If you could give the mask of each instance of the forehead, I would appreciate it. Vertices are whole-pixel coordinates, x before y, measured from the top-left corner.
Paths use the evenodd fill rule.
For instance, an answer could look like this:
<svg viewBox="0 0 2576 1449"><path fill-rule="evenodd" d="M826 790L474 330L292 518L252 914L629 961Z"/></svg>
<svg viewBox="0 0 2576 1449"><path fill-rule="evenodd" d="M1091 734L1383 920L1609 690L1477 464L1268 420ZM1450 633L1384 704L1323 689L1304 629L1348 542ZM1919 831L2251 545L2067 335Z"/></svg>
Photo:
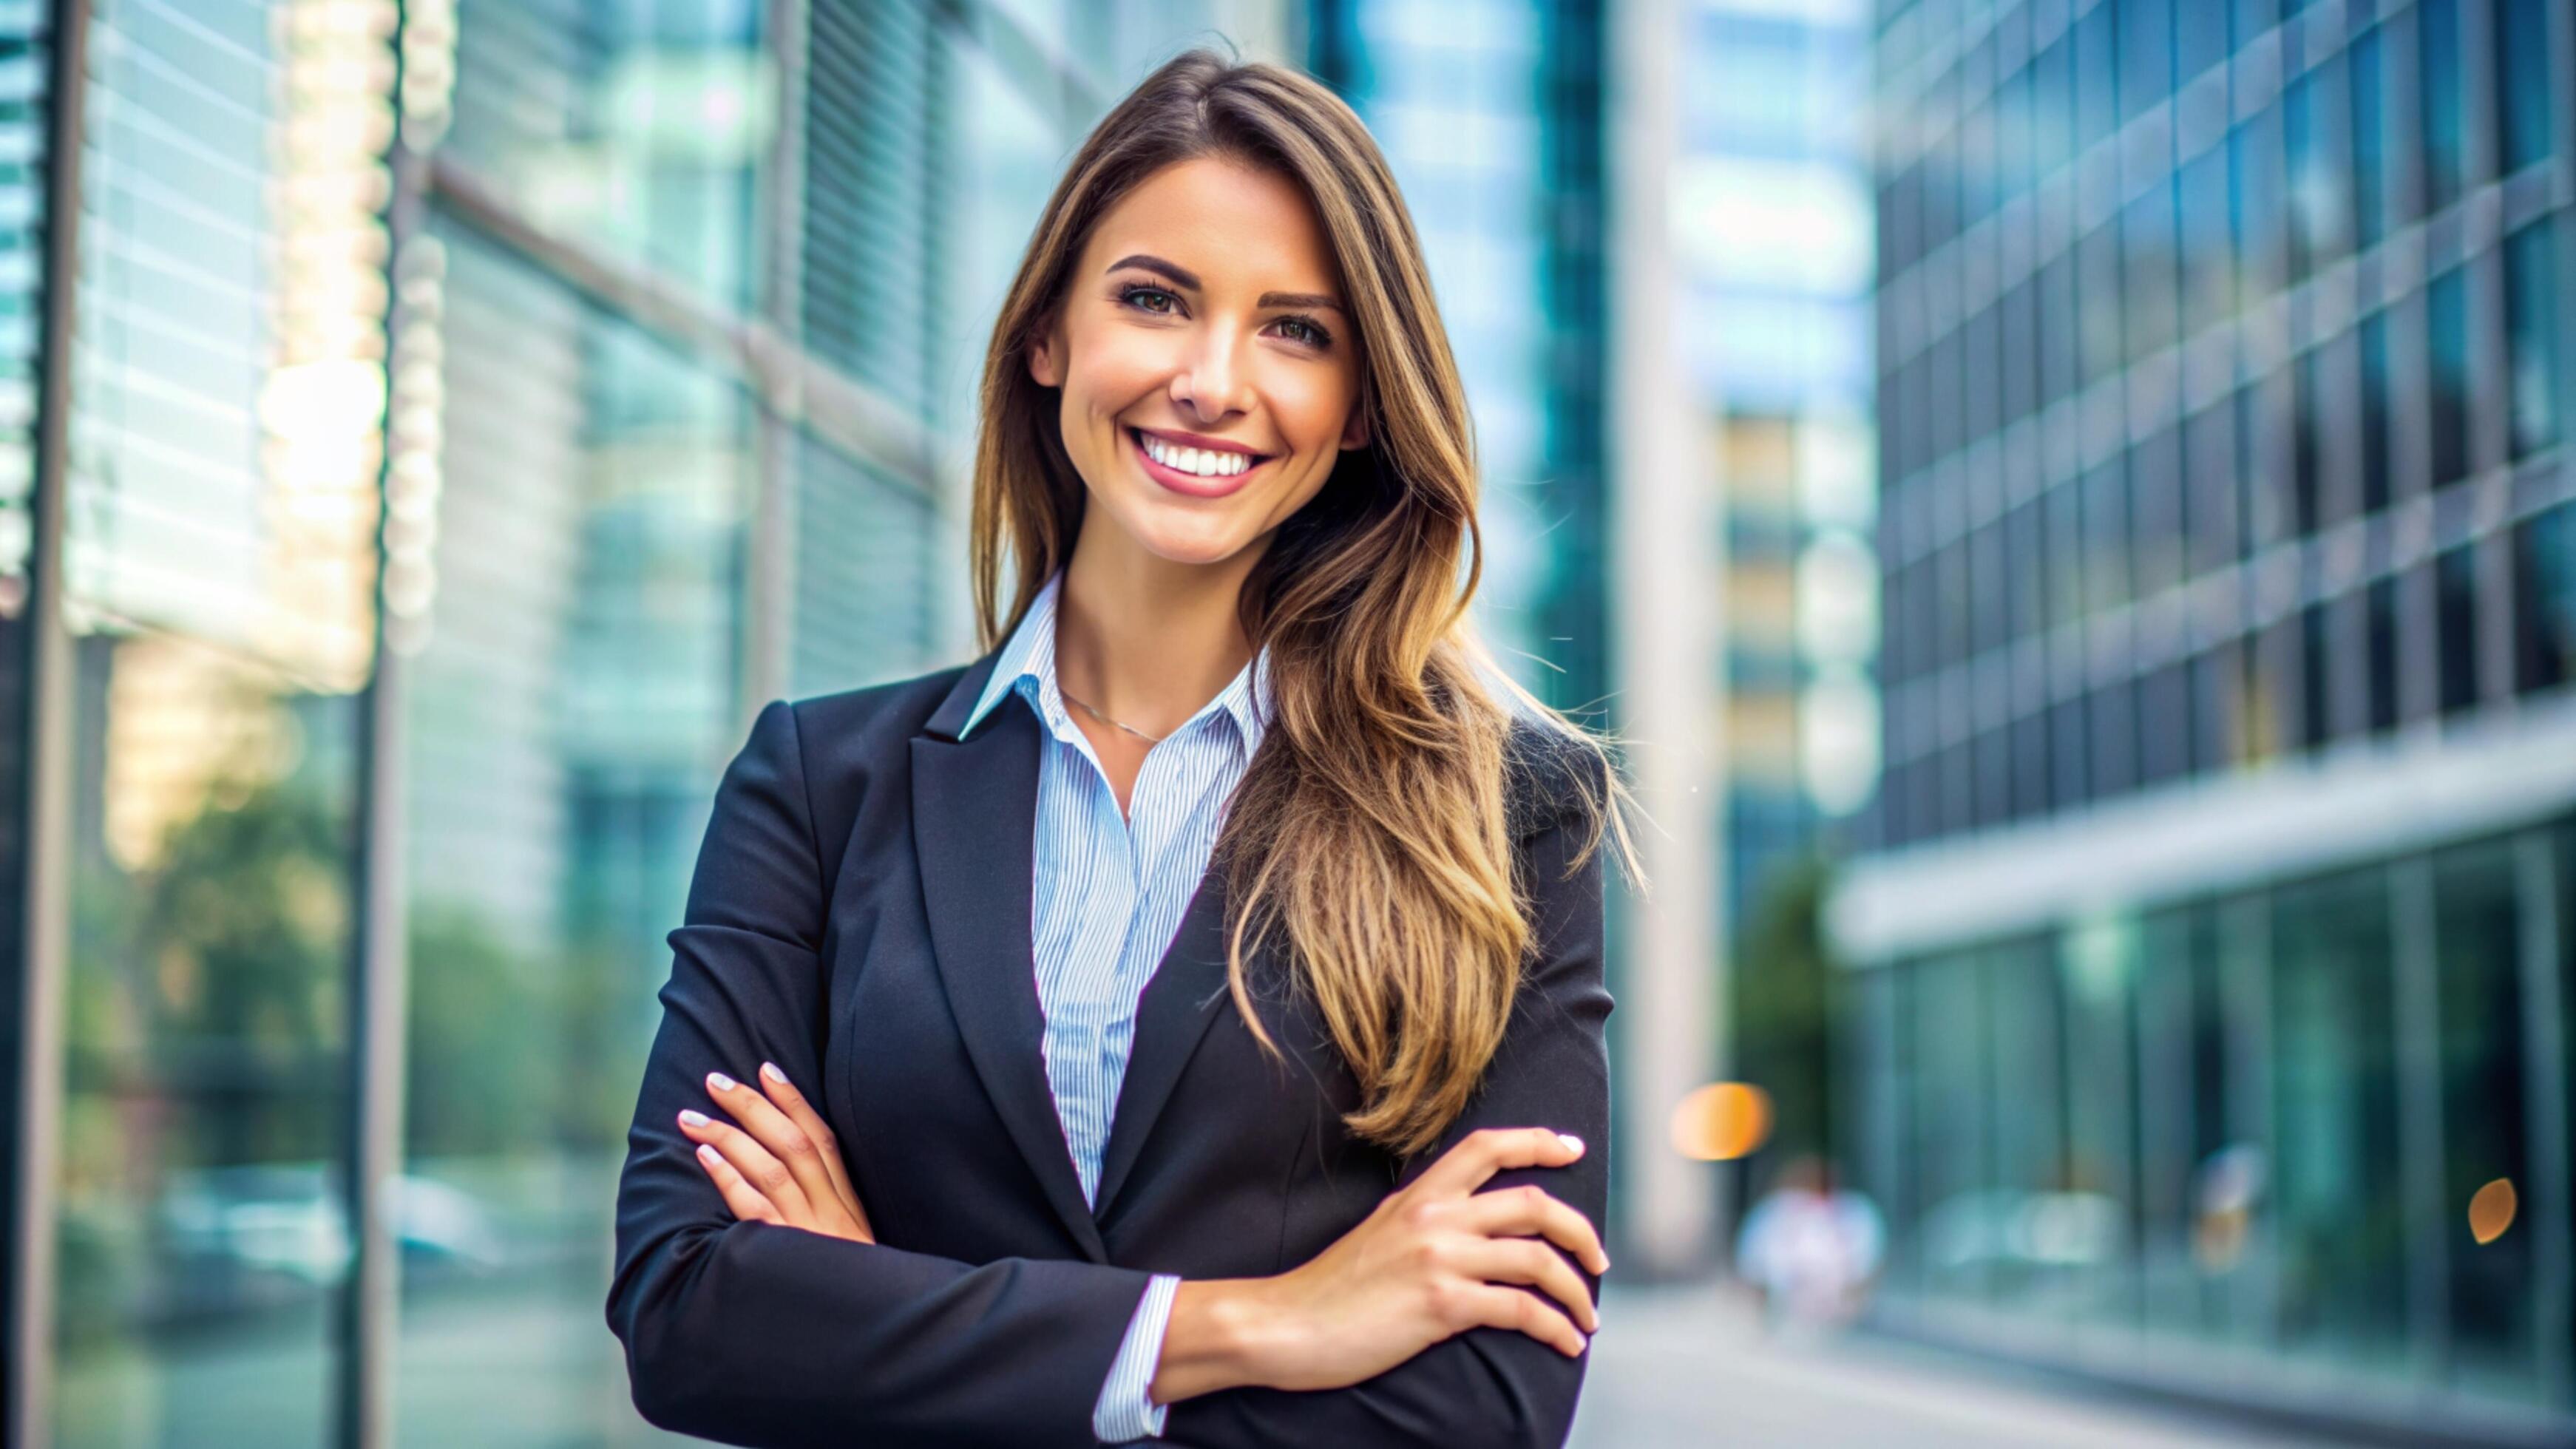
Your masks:
<svg viewBox="0 0 2576 1449"><path fill-rule="evenodd" d="M1319 216L1299 183L1281 174L1221 158L1199 156L1163 168L1132 189L1101 218L1084 249L1083 267L1093 273L1134 252L1150 253L1196 273L1211 291L1239 284L1250 288L1330 292L1338 271Z"/></svg>

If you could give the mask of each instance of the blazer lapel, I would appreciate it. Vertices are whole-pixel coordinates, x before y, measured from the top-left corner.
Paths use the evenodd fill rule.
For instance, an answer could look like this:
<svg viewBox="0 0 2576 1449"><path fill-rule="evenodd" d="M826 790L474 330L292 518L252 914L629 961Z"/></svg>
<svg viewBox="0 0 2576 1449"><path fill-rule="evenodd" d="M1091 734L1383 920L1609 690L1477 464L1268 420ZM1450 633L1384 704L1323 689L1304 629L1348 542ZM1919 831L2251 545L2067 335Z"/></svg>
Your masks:
<svg viewBox="0 0 2576 1449"><path fill-rule="evenodd" d="M1142 994L1130 1051L1104 1155L1095 1212L1105 1219L1185 1067L1211 1024L1229 1008L1225 948L1226 894L1221 864L1211 863L1164 956Z"/></svg>
<svg viewBox="0 0 2576 1449"><path fill-rule="evenodd" d="M1053 1103L1042 1056L1043 1018L1036 992L1032 937L1034 823L1041 731L1026 708L1000 705L970 741L955 736L994 665L991 656L967 670L911 747L912 821L935 961L969 1055L1018 1149L1034 1171L1051 1205L1090 1260L1106 1261L1106 1250L1080 1185Z"/></svg>

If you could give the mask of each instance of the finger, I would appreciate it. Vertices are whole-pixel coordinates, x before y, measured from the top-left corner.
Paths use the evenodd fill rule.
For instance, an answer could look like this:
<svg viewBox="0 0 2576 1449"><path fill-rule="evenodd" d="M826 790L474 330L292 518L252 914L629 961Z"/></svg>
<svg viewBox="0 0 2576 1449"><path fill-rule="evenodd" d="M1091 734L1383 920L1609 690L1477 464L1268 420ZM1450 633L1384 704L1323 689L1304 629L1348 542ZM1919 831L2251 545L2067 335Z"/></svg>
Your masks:
<svg viewBox="0 0 2576 1449"><path fill-rule="evenodd" d="M1570 1357L1579 1357L1589 1342L1567 1317L1538 1298L1517 1288L1489 1284L1473 1290L1467 1300L1478 1324L1518 1331L1547 1344Z"/></svg>
<svg viewBox="0 0 2576 1449"><path fill-rule="evenodd" d="M1593 1225L1580 1212L1533 1185L1471 1194L1456 1222L1463 1228L1486 1236L1540 1236L1565 1250L1597 1277L1607 1272L1607 1254Z"/></svg>
<svg viewBox="0 0 2576 1449"><path fill-rule="evenodd" d="M760 1069L761 1087L773 1104L816 1145L823 1167L842 1204L863 1227L866 1223L865 1213L849 1177L835 1135L804 1096L774 1063L763 1061Z"/></svg>
<svg viewBox="0 0 2576 1449"><path fill-rule="evenodd" d="M713 1146L751 1185L777 1209L782 1221L802 1228L814 1219L811 1204L789 1169L749 1134L732 1125L689 1109L678 1114L683 1133L700 1143Z"/></svg>
<svg viewBox="0 0 2576 1449"><path fill-rule="evenodd" d="M1520 1283L1535 1286L1563 1305L1573 1320L1587 1333L1598 1331L1597 1313L1585 1283L1561 1254L1543 1242L1524 1238L1488 1239L1457 1253L1458 1270L1489 1283Z"/></svg>
<svg viewBox="0 0 2576 1449"><path fill-rule="evenodd" d="M764 1197L711 1145L700 1144L692 1154L717 1185L729 1209L737 1219L783 1225L775 1207Z"/></svg>
<svg viewBox="0 0 2576 1449"><path fill-rule="evenodd" d="M1474 1191L1500 1170L1538 1166L1559 1168L1581 1157L1585 1146L1579 1138L1542 1127L1502 1129L1492 1128L1472 1132L1427 1169L1414 1186L1443 1195L1464 1195Z"/></svg>
<svg viewBox="0 0 2576 1449"><path fill-rule="evenodd" d="M705 1083L717 1103L777 1161L789 1171L808 1203L818 1206L842 1201L813 1139L760 1093L720 1072L709 1072Z"/></svg>

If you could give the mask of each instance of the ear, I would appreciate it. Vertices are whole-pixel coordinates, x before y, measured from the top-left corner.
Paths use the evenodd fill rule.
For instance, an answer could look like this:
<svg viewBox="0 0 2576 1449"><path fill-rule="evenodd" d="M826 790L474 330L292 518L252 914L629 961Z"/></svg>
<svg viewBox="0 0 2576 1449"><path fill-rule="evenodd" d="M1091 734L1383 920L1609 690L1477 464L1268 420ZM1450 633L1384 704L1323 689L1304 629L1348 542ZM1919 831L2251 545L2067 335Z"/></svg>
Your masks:
<svg viewBox="0 0 2576 1449"><path fill-rule="evenodd" d="M1039 331L1027 349L1027 364L1031 377L1041 386L1052 388L1061 387L1063 383L1060 349L1057 344L1054 328L1051 324Z"/></svg>
<svg viewBox="0 0 2576 1449"><path fill-rule="evenodd" d="M1365 447L1370 440L1366 406L1364 402L1354 405L1347 420L1339 445L1342 450L1350 451Z"/></svg>

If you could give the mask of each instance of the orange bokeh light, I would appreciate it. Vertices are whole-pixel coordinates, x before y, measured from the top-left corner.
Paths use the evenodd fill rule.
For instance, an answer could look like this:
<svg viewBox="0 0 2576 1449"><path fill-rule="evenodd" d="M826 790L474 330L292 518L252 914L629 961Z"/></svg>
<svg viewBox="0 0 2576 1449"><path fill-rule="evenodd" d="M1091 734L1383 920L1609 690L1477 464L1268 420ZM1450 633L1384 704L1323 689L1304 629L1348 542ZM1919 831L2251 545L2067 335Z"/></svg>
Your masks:
<svg viewBox="0 0 2576 1449"><path fill-rule="evenodd" d="M2510 1179L2499 1178L2484 1185L2473 1195L2468 1210L2469 1225L2475 1241L2481 1245L2492 1243L2506 1232L2514 1221L2518 1208L2518 1196Z"/></svg>
<svg viewBox="0 0 2576 1449"><path fill-rule="evenodd" d="M1762 1146L1769 1136L1773 1119L1772 1099L1760 1088L1745 1082L1719 1082L1700 1087L1681 1100L1672 1119L1672 1144L1683 1156L1702 1161L1727 1161L1747 1156Z"/></svg>

